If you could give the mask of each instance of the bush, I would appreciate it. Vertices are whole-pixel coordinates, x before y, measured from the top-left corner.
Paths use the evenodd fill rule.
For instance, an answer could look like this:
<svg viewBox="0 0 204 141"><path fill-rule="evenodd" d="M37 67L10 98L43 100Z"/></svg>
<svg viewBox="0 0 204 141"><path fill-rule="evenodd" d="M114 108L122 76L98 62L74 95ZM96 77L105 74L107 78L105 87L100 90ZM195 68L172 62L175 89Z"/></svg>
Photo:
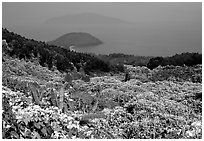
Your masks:
<svg viewBox="0 0 204 141"><path fill-rule="evenodd" d="M98 71L107 72L111 71L109 63L101 60L95 56L89 54L81 53L71 52L67 49L52 45L49 45L43 42L36 41L32 39L26 39L26 38L12 32L10 32L6 29L2 28L2 38L6 40L13 50L8 53L11 57L16 57L20 59L32 59L32 57L34 57L38 58L39 63L44 67L46 66L50 69L52 69L55 65L59 71L64 72L66 72L73 69L73 66L70 64L73 63L75 67L79 67L78 64L86 64L86 65L82 67L85 67L85 71L88 75L89 72Z"/></svg>
<svg viewBox="0 0 204 141"><path fill-rule="evenodd" d="M189 66L193 66L198 64L202 64L202 54L194 53L183 53L181 54L177 54L171 57L167 57L163 58L164 57L159 57L151 58L148 63L147 66L149 69L153 69L159 66L159 65L164 66L168 65L179 66L185 66L183 65Z"/></svg>

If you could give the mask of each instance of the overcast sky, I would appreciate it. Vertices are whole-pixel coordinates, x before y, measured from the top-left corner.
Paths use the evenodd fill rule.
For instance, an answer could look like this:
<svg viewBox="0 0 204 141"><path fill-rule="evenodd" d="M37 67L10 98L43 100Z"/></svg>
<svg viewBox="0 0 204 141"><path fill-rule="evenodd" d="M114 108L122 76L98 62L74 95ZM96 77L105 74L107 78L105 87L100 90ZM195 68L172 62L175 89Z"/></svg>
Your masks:
<svg viewBox="0 0 204 141"><path fill-rule="evenodd" d="M75 3L29 3L3 3L2 12L2 22L4 27L11 27L29 25L34 25L41 24L48 19L59 16L70 14L75 14L87 12L95 13L116 18L117 18L131 22L149 24L149 27L160 24L163 25L170 31L173 29L177 32L175 29L181 28L182 36L186 34L187 30L191 30L193 35L188 31L188 36L187 40L192 39L188 41L191 42L189 48L195 47L195 50L201 52L202 44L202 2L192 3L189 2L185 3L166 3L168 2L160 3L156 2L152 3L141 3L137 2L133 3L101 3L97 2L93 3L81 3L83 2ZM182 46L188 46L188 43Z"/></svg>
<svg viewBox="0 0 204 141"><path fill-rule="evenodd" d="M136 22L141 22L145 21L146 22L163 21L184 22L201 23L202 19L201 18L202 10L201 8L202 4L200 3L155 3L157 2L151 3L96 3L38 3L33 3L3 3L3 25L11 24L15 25L16 24L35 23L39 23L45 21L45 20L56 16L60 16L68 14L73 14L86 12L90 12L97 13L118 18L129 21Z"/></svg>

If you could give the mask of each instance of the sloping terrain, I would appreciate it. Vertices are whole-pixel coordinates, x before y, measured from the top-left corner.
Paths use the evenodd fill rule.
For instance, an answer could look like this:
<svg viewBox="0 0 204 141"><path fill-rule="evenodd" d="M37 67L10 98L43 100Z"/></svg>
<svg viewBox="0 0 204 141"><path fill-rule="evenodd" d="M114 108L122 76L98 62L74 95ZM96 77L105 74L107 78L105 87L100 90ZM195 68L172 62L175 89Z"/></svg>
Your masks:
<svg viewBox="0 0 204 141"><path fill-rule="evenodd" d="M108 63L103 61L95 56L88 54L84 53L80 53L74 52L58 46L50 45L46 44L45 42L33 40L34 39L28 39L18 34L11 32L4 28L2 28L2 39L4 39L8 45L3 45L2 47L4 51L4 53L12 57L23 59L32 60L32 58L37 58L37 59L41 66L48 67L50 70L56 67L59 71L63 72L67 72L69 70L73 70L74 66L78 69L83 66L85 73L88 73L96 71L108 72L112 69L111 68Z"/></svg>
<svg viewBox="0 0 204 141"><path fill-rule="evenodd" d="M202 139L202 65L190 66L160 66L151 70L146 67L134 67L131 65L125 65L124 72L120 70L117 74L109 68L108 64L91 55L71 52L56 46L50 46L42 42L27 39L3 29L3 37L2 48L2 135L3 139L59 139L63 138L68 139L161 139ZM91 72L95 72L100 70L106 72L101 75L86 75ZM83 67L76 68L78 63L84 63Z"/></svg>
<svg viewBox="0 0 204 141"><path fill-rule="evenodd" d="M150 70L145 67L137 67L127 66L130 75L129 79L125 82L125 74L109 75L105 76L88 78L78 76L85 74L81 73L73 72L69 74L62 73L56 70L52 71L42 66L37 62L16 59L8 56L4 56L4 60L2 65L3 75L2 79L3 81L2 92L3 104L2 123L2 134L3 138L49 139L59 139L63 138L70 139L74 139L78 138L85 139L112 139L116 138L125 139L179 139L202 138L202 84L198 81L174 79L166 79L166 77L161 77L162 80L151 80L156 72L158 76L164 75L162 72L163 68L158 68L155 70ZM198 73L203 68L200 66L189 69Z"/></svg>

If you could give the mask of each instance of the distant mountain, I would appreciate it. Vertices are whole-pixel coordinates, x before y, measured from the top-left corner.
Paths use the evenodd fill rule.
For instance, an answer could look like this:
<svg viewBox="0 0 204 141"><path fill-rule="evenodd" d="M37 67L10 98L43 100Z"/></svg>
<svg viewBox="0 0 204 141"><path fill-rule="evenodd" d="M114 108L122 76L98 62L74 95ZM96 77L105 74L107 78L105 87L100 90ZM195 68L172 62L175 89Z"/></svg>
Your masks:
<svg viewBox="0 0 204 141"><path fill-rule="evenodd" d="M62 46L67 47L65 48L72 46L82 47L93 46L99 45L103 43L103 42L98 39L90 34L89 33L79 32L71 32L73 33L69 33L65 34L58 38L52 41L46 42L51 45Z"/></svg>
<svg viewBox="0 0 204 141"><path fill-rule="evenodd" d="M119 19L111 17L101 15L97 14L89 13L81 13L83 14L68 15L57 17L52 18L47 20L46 22L45 20L45 24L81 24L79 25L84 24L125 24L129 23L129 22Z"/></svg>

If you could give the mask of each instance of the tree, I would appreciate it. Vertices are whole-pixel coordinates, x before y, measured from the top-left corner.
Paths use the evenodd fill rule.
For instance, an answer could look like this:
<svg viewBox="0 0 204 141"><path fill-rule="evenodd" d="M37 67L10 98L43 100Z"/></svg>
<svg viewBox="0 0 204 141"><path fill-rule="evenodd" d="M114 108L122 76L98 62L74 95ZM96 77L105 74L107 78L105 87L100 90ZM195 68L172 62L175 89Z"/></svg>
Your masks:
<svg viewBox="0 0 204 141"><path fill-rule="evenodd" d="M155 58L151 58L147 65L147 66L149 69L153 69L159 66L160 65L164 65L164 58L162 57L157 57Z"/></svg>

